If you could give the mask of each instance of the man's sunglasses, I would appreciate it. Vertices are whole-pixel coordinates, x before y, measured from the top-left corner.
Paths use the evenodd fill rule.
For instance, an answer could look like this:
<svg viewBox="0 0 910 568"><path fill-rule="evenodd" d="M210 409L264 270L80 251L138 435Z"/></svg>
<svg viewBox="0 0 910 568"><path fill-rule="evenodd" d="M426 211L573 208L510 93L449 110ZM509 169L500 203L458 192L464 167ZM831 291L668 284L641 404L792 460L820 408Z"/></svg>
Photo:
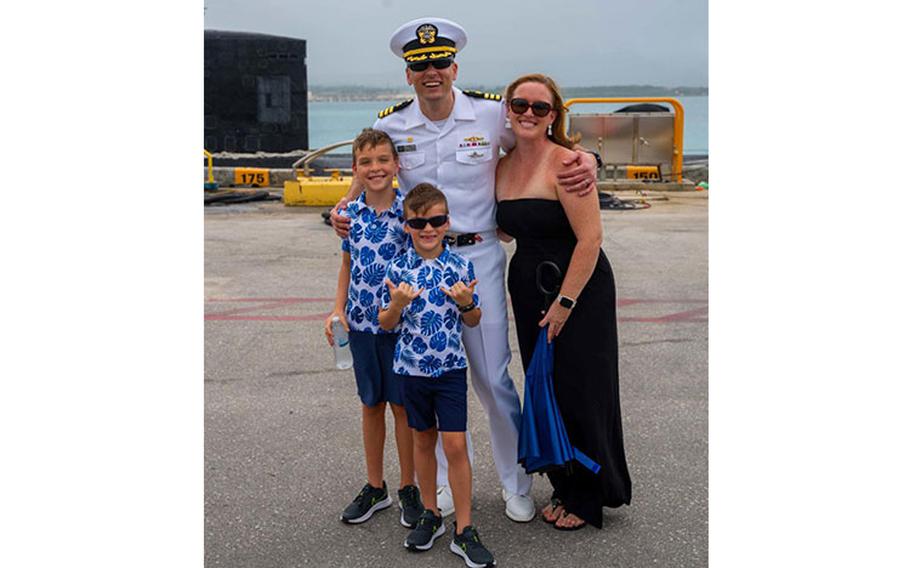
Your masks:
<svg viewBox="0 0 910 568"><path fill-rule="evenodd" d="M542 117L546 116L554 108L551 104L541 101L536 101L532 103L525 99L521 98L513 98L508 102L513 113L520 115L525 113L530 108L535 116Z"/></svg>
<svg viewBox="0 0 910 568"><path fill-rule="evenodd" d="M406 220L406 224L413 229L420 230L424 229L428 223L434 228L438 228L445 224L448 220L448 215L439 215L428 218L415 217Z"/></svg>
<svg viewBox="0 0 910 568"><path fill-rule="evenodd" d="M450 57L445 59L439 59L431 61L427 61L411 62L406 65L411 71L420 72L427 70L430 64L436 69L439 70L445 69L451 66L453 61Z"/></svg>

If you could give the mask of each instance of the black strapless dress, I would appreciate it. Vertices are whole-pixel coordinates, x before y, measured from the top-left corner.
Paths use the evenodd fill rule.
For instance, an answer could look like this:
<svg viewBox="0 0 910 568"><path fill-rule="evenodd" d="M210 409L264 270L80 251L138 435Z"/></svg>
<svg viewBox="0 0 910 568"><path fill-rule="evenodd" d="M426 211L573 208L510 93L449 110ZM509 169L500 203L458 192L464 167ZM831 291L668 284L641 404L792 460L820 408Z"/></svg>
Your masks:
<svg viewBox="0 0 910 568"><path fill-rule="evenodd" d="M554 339L554 391L571 443L600 464L602 469L597 475L579 465L547 474L554 488L553 496L562 500L568 510L597 528L602 528L603 506L614 507L631 503L631 482L624 452L620 406L618 372L618 349L615 286L612 269L602 250L595 268L559 336ZM536 268L543 261L553 261L565 276L577 239L559 201L543 199L519 199L498 202L497 223L502 230L517 239L517 249L509 264L508 288L514 313L523 367L527 370L536 342L545 298L536 286Z"/></svg>

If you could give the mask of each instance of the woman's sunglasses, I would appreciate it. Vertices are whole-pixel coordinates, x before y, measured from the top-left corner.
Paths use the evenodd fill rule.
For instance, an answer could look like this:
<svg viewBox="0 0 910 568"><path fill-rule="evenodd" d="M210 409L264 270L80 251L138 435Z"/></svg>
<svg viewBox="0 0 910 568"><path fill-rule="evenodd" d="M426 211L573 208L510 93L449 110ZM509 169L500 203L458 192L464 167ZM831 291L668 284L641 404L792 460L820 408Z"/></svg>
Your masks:
<svg viewBox="0 0 910 568"><path fill-rule="evenodd" d="M424 61L407 63L407 67L412 71L419 72L426 71L431 64L435 69L440 70L445 69L451 66L453 62L453 60L449 58L444 59L440 59L432 61Z"/></svg>
<svg viewBox="0 0 910 568"><path fill-rule="evenodd" d="M418 217L407 219L406 224L413 229L420 230L424 229L428 223L434 228L438 228L445 224L448 220L448 215L440 215L427 218L422 218Z"/></svg>
<svg viewBox="0 0 910 568"><path fill-rule="evenodd" d="M513 113L520 115L525 113L530 108L535 116L542 117L546 116L554 108L551 104L542 101L538 101L531 103L527 100L522 98L514 98L509 101L509 106Z"/></svg>

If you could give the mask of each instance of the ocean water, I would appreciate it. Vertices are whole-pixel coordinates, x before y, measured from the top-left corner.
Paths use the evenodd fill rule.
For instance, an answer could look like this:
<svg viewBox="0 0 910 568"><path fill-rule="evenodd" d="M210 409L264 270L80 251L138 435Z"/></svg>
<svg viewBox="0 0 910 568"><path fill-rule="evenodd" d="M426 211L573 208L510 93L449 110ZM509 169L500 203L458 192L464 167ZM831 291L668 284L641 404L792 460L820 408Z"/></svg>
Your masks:
<svg viewBox="0 0 910 568"><path fill-rule="evenodd" d="M309 106L309 133L310 147L314 149L344 140L352 139L364 128L372 125L378 112L393 103L388 101L318 102L310 101ZM676 97L683 106L685 114L683 142L684 154L708 154L708 96L689 96L687 97ZM626 104L589 104L572 106L574 112L597 113L614 111ZM342 153L346 149L339 149Z"/></svg>

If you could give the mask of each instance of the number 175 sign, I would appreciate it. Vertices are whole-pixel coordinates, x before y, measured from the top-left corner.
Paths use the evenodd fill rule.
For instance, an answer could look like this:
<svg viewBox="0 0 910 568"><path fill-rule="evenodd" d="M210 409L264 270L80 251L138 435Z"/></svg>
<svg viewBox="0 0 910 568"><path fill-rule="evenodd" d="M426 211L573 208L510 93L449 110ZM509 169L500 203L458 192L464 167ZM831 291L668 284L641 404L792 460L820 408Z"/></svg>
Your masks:
<svg viewBox="0 0 910 568"><path fill-rule="evenodd" d="M265 168L235 168L235 179L234 181L235 185L246 185L260 187L265 187L269 185L269 170Z"/></svg>

